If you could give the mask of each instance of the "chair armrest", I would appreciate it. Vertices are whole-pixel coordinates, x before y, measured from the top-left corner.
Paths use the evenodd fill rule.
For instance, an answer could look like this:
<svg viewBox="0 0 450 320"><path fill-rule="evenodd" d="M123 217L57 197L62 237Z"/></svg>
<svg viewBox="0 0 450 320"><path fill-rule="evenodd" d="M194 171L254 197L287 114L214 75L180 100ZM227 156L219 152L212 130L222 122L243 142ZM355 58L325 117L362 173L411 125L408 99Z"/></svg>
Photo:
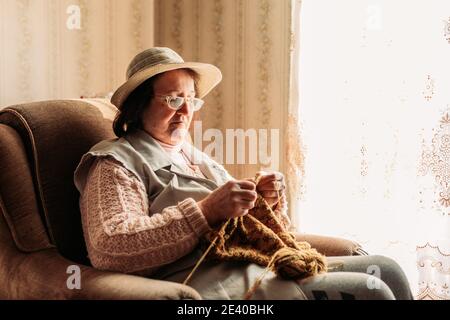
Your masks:
<svg viewBox="0 0 450 320"><path fill-rule="evenodd" d="M131 299L136 300L177 300L181 299L198 300L202 299L199 293L191 287L178 283L167 281L145 278L145 277L116 273L99 271L93 268L85 268L82 272L82 279L84 279L84 285L82 282L82 289L75 293L75 298L80 299L114 299L127 300Z"/></svg>
<svg viewBox="0 0 450 320"><path fill-rule="evenodd" d="M340 256L363 255L368 255L361 247L361 245L354 241L336 237L324 236L319 235L298 233L294 233L297 241L306 241L314 248L319 252L327 256Z"/></svg>
<svg viewBox="0 0 450 320"><path fill-rule="evenodd" d="M42 251L31 253L22 253L17 251L12 255L10 250L0 254L0 297L8 299L116 299L130 300L134 299L138 300L159 299L201 299L199 293L192 288L188 286L173 282L151 279L143 277L119 273L101 271L88 266L76 264L64 258L54 249L47 249ZM68 289L67 281L74 273L67 273L67 268L71 265L78 265L80 269L80 289Z"/></svg>

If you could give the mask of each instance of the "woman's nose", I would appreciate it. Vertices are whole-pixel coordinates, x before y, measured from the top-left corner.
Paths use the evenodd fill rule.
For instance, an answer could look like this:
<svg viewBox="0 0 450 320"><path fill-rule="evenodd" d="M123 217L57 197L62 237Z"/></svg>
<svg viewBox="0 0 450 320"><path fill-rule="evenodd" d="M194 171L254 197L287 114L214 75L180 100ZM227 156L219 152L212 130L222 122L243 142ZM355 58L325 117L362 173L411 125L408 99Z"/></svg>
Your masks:
<svg viewBox="0 0 450 320"><path fill-rule="evenodd" d="M186 100L188 99L185 99L182 105L178 111L178 112L188 114L192 108L191 104Z"/></svg>

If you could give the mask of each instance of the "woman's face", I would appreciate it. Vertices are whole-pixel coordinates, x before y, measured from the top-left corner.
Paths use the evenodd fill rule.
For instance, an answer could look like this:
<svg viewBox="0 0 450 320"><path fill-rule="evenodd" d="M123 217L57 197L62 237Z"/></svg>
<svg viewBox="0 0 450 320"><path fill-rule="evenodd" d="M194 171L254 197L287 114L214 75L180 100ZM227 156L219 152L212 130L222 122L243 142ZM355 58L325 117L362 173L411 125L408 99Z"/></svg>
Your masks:
<svg viewBox="0 0 450 320"><path fill-rule="evenodd" d="M154 84L154 96L149 105L143 112L143 129L152 136L157 139L168 144L175 145L181 143L187 134L193 115L193 107L189 104L185 102L180 109L176 111L170 108L162 96L185 97L195 97L195 91L194 78L185 70L179 69L166 72L158 76Z"/></svg>

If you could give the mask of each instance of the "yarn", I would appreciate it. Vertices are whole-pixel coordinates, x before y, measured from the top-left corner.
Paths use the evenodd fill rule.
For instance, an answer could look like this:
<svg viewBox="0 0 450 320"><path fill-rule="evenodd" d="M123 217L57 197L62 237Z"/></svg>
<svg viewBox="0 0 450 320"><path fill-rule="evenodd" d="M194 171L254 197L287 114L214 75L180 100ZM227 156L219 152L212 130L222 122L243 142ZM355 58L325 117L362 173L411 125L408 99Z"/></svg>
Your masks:
<svg viewBox="0 0 450 320"><path fill-rule="evenodd" d="M266 268L245 295L243 299L250 299L253 294L259 286L268 271L272 271L284 279L300 279L327 271L326 258L315 249L311 247L309 243L296 241L295 236L285 228L270 206L259 193L255 205L246 215L227 220L224 224L205 235L202 240L202 245L207 248L202 256L184 282L186 285L198 267L205 259L217 261L246 261L255 263ZM257 185L259 180L257 175L254 180Z"/></svg>

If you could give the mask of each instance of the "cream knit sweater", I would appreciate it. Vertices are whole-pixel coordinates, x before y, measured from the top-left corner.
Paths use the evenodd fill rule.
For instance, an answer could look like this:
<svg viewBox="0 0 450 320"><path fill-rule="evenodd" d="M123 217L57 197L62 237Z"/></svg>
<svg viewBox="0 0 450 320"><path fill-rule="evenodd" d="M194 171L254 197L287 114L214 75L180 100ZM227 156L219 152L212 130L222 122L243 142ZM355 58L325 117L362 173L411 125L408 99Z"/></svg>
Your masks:
<svg viewBox="0 0 450 320"><path fill-rule="evenodd" d="M99 269L144 275L150 275L160 267L173 262L191 252L196 246L203 235L211 229L197 204L192 198L188 198L175 205L165 208L162 212L149 215L150 204L147 197L145 187L136 176L125 168L122 164L112 158L97 158L90 170L84 192L81 196L80 203L84 235L90 260L93 266ZM275 211L289 228L290 223L287 213L287 203L284 194ZM188 173L195 174L192 170L186 169Z"/></svg>

